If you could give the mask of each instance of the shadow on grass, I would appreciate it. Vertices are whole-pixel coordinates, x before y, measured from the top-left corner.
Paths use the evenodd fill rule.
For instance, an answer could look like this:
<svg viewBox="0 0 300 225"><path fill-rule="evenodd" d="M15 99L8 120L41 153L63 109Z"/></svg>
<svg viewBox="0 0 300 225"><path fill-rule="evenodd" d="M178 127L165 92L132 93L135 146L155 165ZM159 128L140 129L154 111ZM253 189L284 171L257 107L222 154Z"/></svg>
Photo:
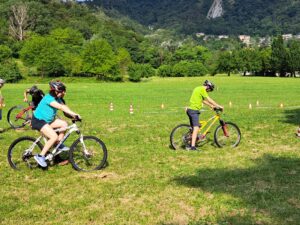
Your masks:
<svg viewBox="0 0 300 225"><path fill-rule="evenodd" d="M229 201L227 206L229 210L233 207L235 210L241 208L247 208L246 212L227 215L223 215L217 219L218 224L257 224L261 217L258 214L266 216L266 221L261 224L270 224L270 220L276 224L299 224L300 218L300 196L299 192L300 188L300 158L276 157L270 155L266 155L256 161L254 167L243 169L202 169L197 172L197 175L176 177L173 181L178 184L198 189L213 194L217 194L221 193L228 194L238 199L239 203L237 205ZM206 221L195 221L190 224L210 224Z"/></svg>
<svg viewBox="0 0 300 225"><path fill-rule="evenodd" d="M300 108L297 109L287 110L284 111L286 118L282 121L281 122L289 123L292 124L296 125L300 125Z"/></svg>

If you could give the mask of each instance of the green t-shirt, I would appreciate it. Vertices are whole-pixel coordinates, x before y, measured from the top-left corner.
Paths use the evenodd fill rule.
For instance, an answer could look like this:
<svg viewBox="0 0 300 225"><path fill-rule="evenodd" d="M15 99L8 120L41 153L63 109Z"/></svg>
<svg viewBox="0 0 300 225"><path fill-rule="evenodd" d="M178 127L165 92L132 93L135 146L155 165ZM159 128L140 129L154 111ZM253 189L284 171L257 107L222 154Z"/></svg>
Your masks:
<svg viewBox="0 0 300 225"><path fill-rule="evenodd" d="M202 107L202 103L205 98L209 97L207 92L204 86L199 86L194 89L192 95L190 99L190 103L189 108L193 110L200 110Z"/></svg>

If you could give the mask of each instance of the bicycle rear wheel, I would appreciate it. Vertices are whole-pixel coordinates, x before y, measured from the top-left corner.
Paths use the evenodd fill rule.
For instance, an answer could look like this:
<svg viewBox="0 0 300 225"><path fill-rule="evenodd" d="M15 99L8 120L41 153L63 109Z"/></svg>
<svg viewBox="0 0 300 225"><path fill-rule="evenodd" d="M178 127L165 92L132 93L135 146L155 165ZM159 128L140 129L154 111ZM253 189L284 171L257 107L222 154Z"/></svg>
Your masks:
<svg viewBox="0 0 300 225"><path fill-rule="evenodd" d="M173 149L176 150L181 149L185 149L186 146L190 146L191 139L192 133L192 128L187 124L180 124L173 129L170 135L170 143Z"/></svg>
<svg viewBox="0 0 300 225"><path fill-rule="evenodd" d="M241 134L240 130L237 125L231 122L226 122L225 125L225 129L220 125L217 127L214 133L214 138L215 142L218 147L227 147L225 146L232 147L236 147L239 145L241 138Z"/></svg>
<svg viewBox="0 0 300 225"><path fill-rule="evenodd" d="M10 146L8 150L8 156L7 154L8 161L11 167L14 169L20 170L33 169L38 167L38 164L33 157L35 155L40 153L43 147L43 145L39 142L35 143L36 139L31 137L21 137L15 140Z"/></svg>
<svg viewBox="0 0 300 225"><path fill-rule="evenodd" d="M21 105L19 105L12 107L8 112L7 117L8 123L9 123L11 127L15 129L24 127L26 124L30 122L31 118L31 113L28 111L22 111L26 108Z"/></svg>
<svg viewBox="0 0 300 225"><path fill-rule="evenodd" d="M81 138L79 138L74 142L70 148L69 158L72 165L74 169L83 171L87 171L98 170L104 167L106 163L107 159L107 149L105 145L99 138L92 136L83 136L82 140L81 142Z"/></svg>

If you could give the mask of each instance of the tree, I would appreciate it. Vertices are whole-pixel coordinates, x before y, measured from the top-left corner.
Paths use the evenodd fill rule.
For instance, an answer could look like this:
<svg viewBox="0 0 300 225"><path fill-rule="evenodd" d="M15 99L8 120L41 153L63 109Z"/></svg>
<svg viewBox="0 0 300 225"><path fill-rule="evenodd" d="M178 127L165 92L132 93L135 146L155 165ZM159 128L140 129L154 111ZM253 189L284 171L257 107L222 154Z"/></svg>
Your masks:
<svg viewBox="0 0 300 225"><path fill-rule="evenodd" d="M82 53L83 65L83 72L88 74L95 75L96 75L98 79L106 79L110 76L110 71L117 63L115 59L115 55L112 50L112 48L106 40L102 39L96 39L88 42L84 45Z"/></svg>
<svg viewBox="0 0 300 225"><path fill-rule="evenodd" d="M271 59L271 63L274 73L279 72L280 76L285 76L287 69L288 71L287 60L287 51L285 47L284 48L284 44L282 36L281 35L279 36L273 40L271 48L272 48Z"/></svg>
<svg viewBox="0 0 300 225"><path fill-rule="evenodd" d="M274 76L274 75L271 63L271 56L272 52L271 48L267 47L269 48L264 48L260 50L260 54L261 64L261 69L260 73L265 76Z"/></svg>
<svg viewBox="0 0 300 225"><path fill-rule="evenodd" d="M221 52L219 56L218 61L217 71L220 72L224 72L228 74L229 77L231 73L231 72L236 69L236 67L234 63L234 58L232 52L228 51L223 51L225 52Z"/></svg>
<svg viewBox="0 0 300 225"><path fill-rule="evenodd" d="M26 31L30 24L29 23L28 8L27 4L23 3L19 3L19 4L11 6L11 14L9 18L10 22L9 27L9 32L11 35L13 37L20 41L24 40L26 35Z"/></svg>
<svg viewBox="0 0 300 225"><path fill-rule="evenodd" d="M294 76L296 75L296 71L300 71L300 42L295 40L292 40L288 45L287 56L288 54L287 61L288 65L288 69L292 76Z"/></svg>
<svg viewBox="0 0 300 225"><path fill-rule="evenodd" d="M10 58L11 58L12 54L12 51L8 46L4 45L0 45L0 63L6 61Z"/></svg>
<svg viewBox="0 0 300 225"><path fill-rule="evenodd" d="M57 41L50 37L45 37L35 36L30 39L26 41L20 53L22 59L27 65L36 67L39 73L43 76L59 76L64 75L65 71L63 65L63 46L58 43Z"/></svg>
<svg viewBox="0 0 300 225"><path fill-rule="evenodd" d="M132 62L129 52L124 48L120 48L118 51L117 58L117 62L120 70L120 74L122 78L123 77L127 75L128 67Z"/></svg>

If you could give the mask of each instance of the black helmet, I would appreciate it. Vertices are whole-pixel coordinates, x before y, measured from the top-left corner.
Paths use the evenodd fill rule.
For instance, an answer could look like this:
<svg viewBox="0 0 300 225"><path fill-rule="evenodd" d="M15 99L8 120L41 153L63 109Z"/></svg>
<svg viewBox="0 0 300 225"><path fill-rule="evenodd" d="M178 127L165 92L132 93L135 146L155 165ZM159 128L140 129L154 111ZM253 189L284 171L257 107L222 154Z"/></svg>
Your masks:
<svg viewBox="0 0 300 225"><path fill-rule="evenodd" d="M211 91L213 91L215 86L213 83L208 80L204 80L206 81L202 84L205 86L208 86Z"/></svg>
<svg viewBox="0 0 300 225"><path fill-rule="evenodd" d="M64 85L65 84L59 81L52 81L49 83L50 87L50 91L65 92L66 90L66 86Z"/></svg>

